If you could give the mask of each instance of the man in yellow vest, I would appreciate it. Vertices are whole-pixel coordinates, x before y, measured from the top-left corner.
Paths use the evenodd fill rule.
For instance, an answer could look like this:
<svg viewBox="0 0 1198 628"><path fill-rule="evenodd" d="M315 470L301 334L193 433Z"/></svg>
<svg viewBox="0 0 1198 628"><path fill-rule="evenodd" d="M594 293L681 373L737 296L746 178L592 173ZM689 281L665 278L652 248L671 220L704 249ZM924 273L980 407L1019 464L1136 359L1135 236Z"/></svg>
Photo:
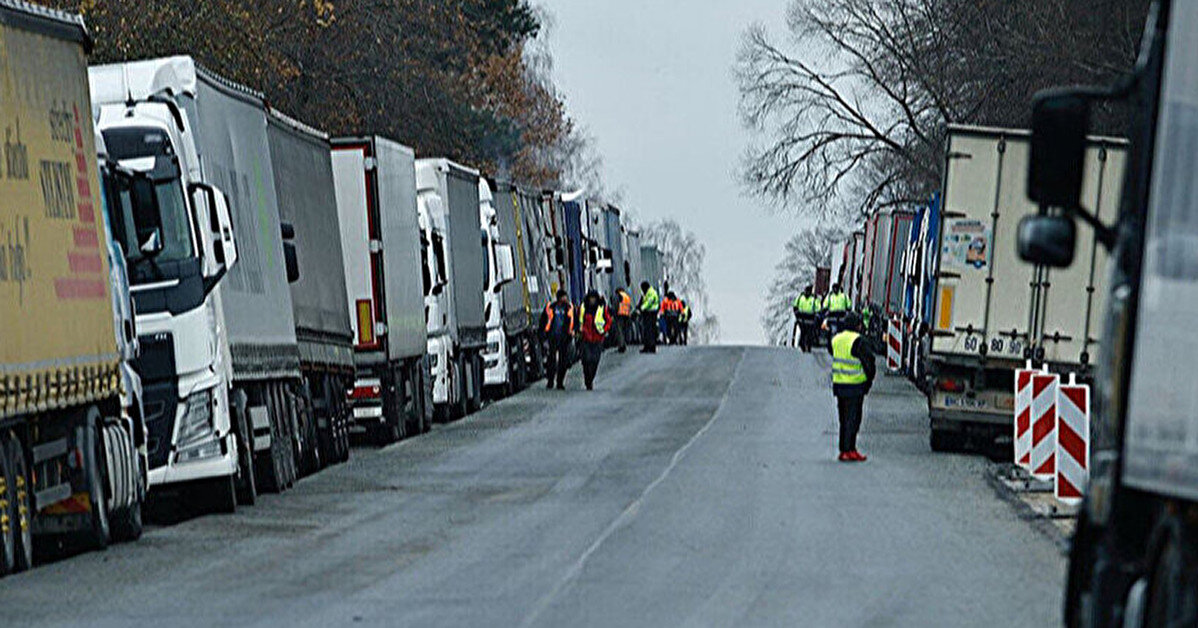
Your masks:
<svg viewBox="0 0 1198 628"><path fill-rule="evenodd" d="M661 306L661 299L655 288L650 285L648 281L641 282L642 297L638 306L638 310L642 323L642 348L641 353L656 353L658 330L658 311Z"/></svg>
<svg viewBox="0 0 1198 628"><path fill-rule="evenodd" d="M811 285L807 285L802 292L793 302L793 308L799 333L799 340L798 345L802 352L810 352L814 341L816 316L820 308L819 298L813 294Z"/></svg>
<svg viewBox="0 0 1198 628"><path fill-rule="evenodd" d="M876 373L873 350L868 339L860 335L861 319L856 313L847 312L841 322L842 330L831 339L833 363L832 378L833 393L837 400L839 423L839 462L865 462L866 456L857 451L856 439L863 419L863 402L871 387Z"/></svg>
<svg viewBox="0 0 1198 628"><path fill-rule="evenodd" d="M842 290L840 284L836 283L832 287L830 293L823 298L822 307L825 327L829 333L829 337L835 336L841 327L841 322L846 313L851 310L851 300Z"/></svg>

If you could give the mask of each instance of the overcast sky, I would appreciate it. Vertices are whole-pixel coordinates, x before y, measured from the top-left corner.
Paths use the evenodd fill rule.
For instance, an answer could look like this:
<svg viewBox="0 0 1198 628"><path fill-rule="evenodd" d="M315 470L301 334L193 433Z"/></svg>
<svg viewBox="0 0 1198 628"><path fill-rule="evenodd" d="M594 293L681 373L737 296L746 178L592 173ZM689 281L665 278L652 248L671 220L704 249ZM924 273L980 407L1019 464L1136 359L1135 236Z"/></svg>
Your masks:
<svg viewBox="0 0 1198 628"><path fill-rule="evenodd" d="M721 319L723 343L761 344L765 338L758 320L764 304L763 295L786 240L798 229L798 219L774 215L754 200L743 197L734 177L738 161L748 141L737 116L738 93L731 73L742 31L756 21L781 29L788 0L542 0L555 17L548 41L555 58L555 79L565 96L569 111L596 136L609 186L624 191L623 205L633 208L643 221L671 217L694 232L707 247L706 276L713 310Z"/></svg>

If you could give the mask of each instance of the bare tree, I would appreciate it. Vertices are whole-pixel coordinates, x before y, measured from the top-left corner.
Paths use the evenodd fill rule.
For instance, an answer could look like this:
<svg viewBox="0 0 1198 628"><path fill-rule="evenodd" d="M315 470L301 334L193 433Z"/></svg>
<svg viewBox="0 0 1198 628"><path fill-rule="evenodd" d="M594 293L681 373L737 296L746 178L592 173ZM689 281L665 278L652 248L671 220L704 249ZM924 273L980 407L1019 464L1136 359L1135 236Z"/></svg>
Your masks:
<svg viewBox="0 0 1198 628"><path fill-rule="evenodd" d="M694 344L712 344L719 341L719 320L710 309L703 267L706 255L706 248L692 232L684 230L677 221L670 219L654 221L642 229L642 242L655 245L661 250L663 267L666 271L671 290L691 308L693 317L690 323L690 341Z"/></svg>
<svg viewBox="0 0 1198 628"><path fill-rule="evenodd" d="M844 238L844 231L833 227L817 226L800 232L787 241L782 258L775 267L775 275L765 294L766 308L761 317L761 322L768 345L789 345L792 338L794 323L792 308L793 301L807 285L813 285L816 267L831 267L833 245Z"/></svg>

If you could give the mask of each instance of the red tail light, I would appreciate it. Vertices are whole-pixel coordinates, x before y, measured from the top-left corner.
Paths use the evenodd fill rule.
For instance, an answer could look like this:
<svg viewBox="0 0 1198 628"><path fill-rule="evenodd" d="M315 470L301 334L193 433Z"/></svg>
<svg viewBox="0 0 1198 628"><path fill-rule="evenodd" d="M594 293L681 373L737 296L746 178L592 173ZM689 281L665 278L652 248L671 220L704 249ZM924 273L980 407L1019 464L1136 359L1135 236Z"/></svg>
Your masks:
<svg viewBox="0 0 1198 628"><path fill-rule="evenodd" d="M957 393L965 391L965 382L961 380L958 380L946 377L936 379L936 388L944 392L948 392Z"/></svg>
<svg viewBox="0 0 1198 628"><path fill-rule="evenodd" d="M349 391L347 396L351 399L375 399L379 398L381 391L380 385L371 385L369 386L357 386Z"/></svg>

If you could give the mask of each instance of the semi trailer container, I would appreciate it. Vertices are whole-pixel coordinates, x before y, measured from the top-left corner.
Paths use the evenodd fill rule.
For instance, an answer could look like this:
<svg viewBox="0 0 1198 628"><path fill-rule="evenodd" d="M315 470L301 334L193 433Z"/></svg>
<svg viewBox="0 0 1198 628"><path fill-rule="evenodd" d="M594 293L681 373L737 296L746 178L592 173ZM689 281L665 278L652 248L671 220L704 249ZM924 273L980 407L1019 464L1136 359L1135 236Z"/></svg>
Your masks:
<svg viewBox="0 0 1198 628"><path fill-rule="evenodd" d="M90 68L94 113L112 159L153 179L161 197L159 213L126 227L151 236L135 250L126 250L137 309L142 355L137 364L144 385L151 484L204 492L214 508L231 512L239 501L252 504L259 484L278 492L294 483L300 463L315 446L303 407L303 384L289 282L299 279L290 229L281 225L267 130L267 112L261 95L200 68L190 57L171 57Z"/></svg>
<svg viewBox="0 0 1198 628"><path fill-rule="evenodd" d="M486 344L487 329L483 294L489 273L483 235L479 225L479 172L442 158L416 160L417 189L423 200L418 207L427 214L439 273L444 270L444 283L435 295L441 317L438 327L429 326L428 351L432 366L434 403L445 417L456 418L479 409L482 403L483 373L482 352Z"/></svg>
<svg viewBox="0 0 1198 628"><path fill-rule="evenodd" d="M620 210L612 204L604 205L602 214L603 230L607 240L609 268L609 282L608 291L605 295L609 302L615 305L615 289L620 288L627 290L632 284L629 277L629 272L624 244L623 230Z"/></svg>
<svg viewBox="0 0 1198 628"><path fill-rule="evenodd" d="M583 229L585 225L586 201L580 198L565 200L561 203L565 229L565 241L568 275L568 287L567 291L571 302L575 304L580 304L586 292L589 288L587 275L586 252L589 248L584 241Z"/></svg>
<svg viewBox="0 0 1198 628"><path fill-rule="evenodd" d="M278 194L280 219L294 230L299 280L291 284L291 297L303 382L303 410L308 416L305 422L318 446L311 449L306 471L313 472L330 463L347 460L349 453L349 404L345 395L354 382L353 334L348 310L343 305L346 288L337 198L327 134L272 109L268 118L267 134L270 148L275 188Z"/></svg>
<svg viewBox="0 0 1198 628"><path fill-rule="evenodd" d="M1062 372L1078 372L1085 375L1099 348L1097 320L1106 300L1105 251L1091 243L1083 243L1079 264L1064 270L1028 265L1018 259L1015 246L1019 220L1036 210L1024 194L1024 180L1028 169L1029 139L1027 131L961 126L949 128L942 208L935 266L934 306L927 371L932 447L937 450L958 448L969 435L985 441L1009 439L1012 433L1014 370L1030 359ZM1120 194L1126 157L1125 141L1106 138L1091 138L1086 142L1085 203L1106 217L1114 214Z"/></svg>
<svg viewBox="0 0 1198 628"><path fill-rule="evenodd" d="M385 137L371 136L340 137L332 141L330 157L337 224L341 257L334 267L343 270L345 282L341 293L325 307L335 307L348 318L356 376L342 394L349 393L354 427L375 443L384 444L429 430L431 422L425 298L438 282L427 264L424 240L419 221L414 151Z"/></svg>
<svg viewBox="0 0 1198 628"><path fill-rule="evenodd" d="M515 358L511 355L514 343L505 330L506 321L523 315L523 298L508 299L504 287L514 283L515 273L513 234L505 237L500 230L499 210L495 204L495 197L492 186L486 179L480 178L478 182L479 206L479 223L482 234L487 274L483 292L486 327L486 345L483 351L483 384L501 398L523 388L524 368L516 368L523 363L523 358Z"/></svg>
<svg viewBox="0 0 1198 628"><path fill-rule="evenodd" d="M513 245L516 280L504 283L502 289L504 302L503 328L507 341L510 368L522 371L511 375L522 385L540 378L542 374L543 357L536 332L541 308L548 302L541 287L548 285L548 275L544 260L544 240L540 212L539 195L518 187L507 181L498 180L493 182L500 239Z"/></svg>
<svg viewBox="0 0 1198 628"><path fill-rule="evenodd" d="M886 319L896 316L901 312L903 300L902 257L909 239L914 213L904 210L890 210L875 215L871 220L873 226L873 246L869 254L871 260L867 267L866 276L867 291L865 292L866 302L876 315Z"/></svg>
<svg viewBox="0 0 1198 628"><path fill-rule="evenodd" d="M0 69L0 125L13 131L4 147L5 176L0 178L0 332L0 575L32 567L35 535L72 535L93 547L104 547L112 539L133 539L141 534L141 507L146 488L145 437L137 379L127 372L138 348L121 252L106 227L106 208L123 193L131 208L153 205L150 181L110 167L97 168L97 146L91 121L86 60L91 43L80 17L12 2L0 2L0 37L5 53ZM19 88L37 83L37 91ZM48 71L57 80L43 81Z"/></svg>

